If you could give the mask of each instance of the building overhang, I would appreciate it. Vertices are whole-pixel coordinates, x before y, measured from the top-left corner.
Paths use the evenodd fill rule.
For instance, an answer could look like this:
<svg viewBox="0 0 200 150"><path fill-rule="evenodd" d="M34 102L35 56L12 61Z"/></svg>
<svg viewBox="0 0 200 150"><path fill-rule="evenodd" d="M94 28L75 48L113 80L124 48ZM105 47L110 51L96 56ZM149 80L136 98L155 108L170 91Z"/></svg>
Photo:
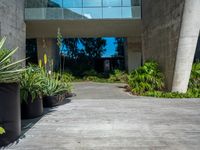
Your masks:
<svg viewBox="0 0 200 150"><path fill-rule="evenodd" d="M56 38L57 36L57 31L59 27L64 38L65 37L111 37L137 37L141 36L141 19L112 19L104 20L32 20L26 21L27 33L27 38Z"/></svg>

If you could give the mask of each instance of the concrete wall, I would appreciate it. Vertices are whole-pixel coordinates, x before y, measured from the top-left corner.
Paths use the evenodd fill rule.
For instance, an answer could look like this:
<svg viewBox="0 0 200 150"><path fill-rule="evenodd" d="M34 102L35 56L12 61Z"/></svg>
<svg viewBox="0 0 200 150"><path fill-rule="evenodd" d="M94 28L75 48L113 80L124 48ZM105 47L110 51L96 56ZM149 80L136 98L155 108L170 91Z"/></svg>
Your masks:
<svg viewBox="0 0 200 150"><path fill-rule="evenodd" d="M26 33L26 29L24 21L24 0L0 0L0 35L1 37L5 36L7 37L6 46L7 48L12 49L19 47L19 49L16 55L15 54L16 59L24 58L25 56L25 45Z"/></svg>
<svg viewBox="0 0 200 150"><path fill-rule="evenodd" d="M60 63L59 52L58 47L56 43L57 43L56 39L50 38L38 38L37 41L37 46L38 56L38 60L42 60L44 66L44 54L46 54L48 58L48 59L49 64L51 60L53 60L54 68L59 68L59 61Z"/></svg>
<svg viewBox="0 0 200 150"><path fill-rule="evenodd" d="M172 89L172 85L175 65L176 59L177 50L179 39L179 37L181 26L182 17L184 8L184 0L144 0L142 6L143 4L143 13L142 11L143 16L142 23L143 23L142 44L143 57L143 61L145 61L149 59L153 59L157 61L160 65L161 68L165 75L166 79L167 90L171 90Z"/></svg>
<svg viewBox="0 0 200 150"><path fill-rule="evenodd" d="M143 25L142 46L143 52L143 60L154 59L159 63L161 68L165 75L167 88L169 90L181 92L186 92L188 87L192 64L194 57L197 44L197 40L199 35L200 25L200 0L144 0L143 3L143 17L142 21Z"/></svg>
<svg viewBox="0 0 200 150"><path fill-rule="evenodd" d="M140 36L138 37L128 37L127 39L126 46L127 44L125 51L125 64L127 69L129 73L135 69L137 69L140 65L141 67L142 61L142 51L141 42L141 38Z"/></svg>

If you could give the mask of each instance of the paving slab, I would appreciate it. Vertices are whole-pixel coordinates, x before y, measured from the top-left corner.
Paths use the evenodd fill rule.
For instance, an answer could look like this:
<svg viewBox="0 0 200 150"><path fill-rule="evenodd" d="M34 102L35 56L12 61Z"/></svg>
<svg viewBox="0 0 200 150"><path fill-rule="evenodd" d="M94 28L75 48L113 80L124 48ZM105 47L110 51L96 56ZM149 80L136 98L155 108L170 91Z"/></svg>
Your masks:
<svg viewBox="0 0 200 150"><path fill-rule="evenodd" d="M124 92L122 88L120 88L121 84L110 84L88 83L74 83L77 96L73 97L71 103L66 104L52 109L45 109L45 114L43 117L30 120L23 121L23 134L19 140L5 148L9 150L132 150L136 149L143 150L163 150L200 150L200 99L162 99L132 96ZM102 87L107 87L107 90L106 90Z"/></svg>

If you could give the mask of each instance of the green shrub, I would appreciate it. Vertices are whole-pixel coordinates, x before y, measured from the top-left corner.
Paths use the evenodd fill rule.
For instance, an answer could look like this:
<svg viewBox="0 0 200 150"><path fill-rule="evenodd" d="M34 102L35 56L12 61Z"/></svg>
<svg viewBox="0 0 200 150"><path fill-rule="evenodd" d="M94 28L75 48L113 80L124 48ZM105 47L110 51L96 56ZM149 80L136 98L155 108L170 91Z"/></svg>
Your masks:
<svg viewBox="0 0 200 150"><path fill-rule="evenodd" d="M87 81L93 81L97 82L101 79L96 76L85 76L83 79Z"/></svg>
<svg viewBox="0 0 200 150"><path fill-rule="evenodd" d="M107 80L110 82L119 82L126 83L128 80L128 75L124 72L120 70L114 70L114 73L110 75L109 79Z"/></svg>
<svg viewBox="0 0 200 150"><path fill-rule="evenodd" d="M93 76L98 76L98 74L94 69L90 69L92 70L85 71L83 74L84 77Z"/></svg>
<svg viewBox="0 0 200 150"><path fill-rule="evenodd" d="M191 75L189 83L189 87L187 92L186 93L170 92L152 91L148 91L142 94L144 96L160 97L163 98L200 98L200 63L198 62L199 63L194 63L192 68Z"/></svg>
<svg viewBox="0 0 200 150"><path fill-rule="evenodd" d="M198 63L194 63L192 68L190 80L189 85L189 90L187 91L195 93L197 93L195 94L200 93L200 62L196 62Z"/></svg>
<svg viewBox="0 0 200 150"><path fill-rule="evenodd" d="M63 82L68 82L66 83L71 82L75 80L75 77L70 73L66 72L62 74L60 80Z"/></svg>
<svg viewBox="0 0 200 150"><path fill-rule="evenodd" d="M143 66L133 71L128 77L128 83L130 87L132 90L133 94L141 95L146 92L149 91L160 91L164 89L164 76L161 72L158 67L158 64L154 61L147 61Z"/></svg>
<svg viewBox="0 0 200 150"><path fill-rule="evenodd" d="M200 97L199 93L195 93L191 91L188 91L187 93L171 92L154 91L148 91L150 92L146 92L141 95L146 96L148 96L162 98L198 98Z"/></svg>
<svg viewBox="0 0 200 150"><path fill-rule="evenodd" d="M86 71L83 73L84 77L83 75L83 80L87 81L100 82L106 82L102 75L98 73L93 69L92 69L88 71Z"/></svg>
<svg viewBox="0 0 200 150"><path fill-rule="evenodd" d="M2 127L0 127L0 135L5 134L5 129Z"/></svg>

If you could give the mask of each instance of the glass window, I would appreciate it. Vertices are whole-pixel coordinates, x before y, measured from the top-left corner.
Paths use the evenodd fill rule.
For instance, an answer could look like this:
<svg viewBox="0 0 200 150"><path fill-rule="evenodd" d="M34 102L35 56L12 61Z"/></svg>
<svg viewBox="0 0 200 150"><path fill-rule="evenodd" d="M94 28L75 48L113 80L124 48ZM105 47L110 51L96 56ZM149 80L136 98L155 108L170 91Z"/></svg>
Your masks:
<svg viewBox="0 0 200 150"><path fill-rule="evenodd" d="M121 18L122 17L121 14L122 16L122 11L121 7L113 7L111 8L103 8L103 18Z"/></svg>
<svg viewBox="0 0 200 150"><path fill-rule="evenodd" d="M46 11L46 19L55 20L59 19L63 19L63 13L62 9L58 8L47 8Z"/></svg>
<svg viewBox="0 0 200 150"><path fill-rule="evenodd" d="M108 7L117 6L121 6L121 0L103 0L103 6Z"/></svg>
<svg viewBox="0 0 200 150"><path fill-rule="evenodd" d="M132 18L133 16L132 7L122 7L122 18Z"/></svg>
<svg viewBox="0 0 200 150"><path fill-rule="evenodd" d="M48 0L48 7L58 7L58 8L62 7L62 0Z"/></svg>
<svg viewBox="0 0 200 150"><path fill-rule="evenodd" d="M45 7L45 2L44 4L43 0L26 0L26 8L41 8Z"/></svg>
<svg viewBox="0 0 200 150"><path fill-rule="evenodd" d="M64 19L82 19L83 17L82 12L82 8L68 8L63 10L64 12Z"/></svg>
<svg viewBox="0 0 200 150"><path fill-rule="evenodd" d="M141 6L141 0L122 0L122 6Z"/></svg>
<svg viewBox="0 0 200 150"><path fill-rule="evenodd" d="M122 0L122 6L132 6L133 4L133 0Z"/></svg>
<svg viewBox="0 0 200 150"><path fill-rule="evenodd" d="M102 1L100 0L83 0L83 7L101 7L102 5Z"/></svg>
<svg viewBox="0 0 200 150"><path fill-rule="evenodd" d="M66 8L81 8L82 6L82 0L63 0L63 7Z"/></svg>
<svg viewBox="0 0 200 150"><path fill-rule="evenodd" d="M140 19L141 17L141 6L134 6L133 8L132 6L133 18L136 19Z"/></svg>
<svg viewBox="0 0 200 150"><path fill-rule="evenodd" d="M131 6L141 6L141 0L133 0L133 5Z"/></svg>
<svg viewBox="0 0 200 150"><path fill-rule="evenodd" d="M102 19L102 8L83 8L83 14L85 18L90 19Z"/></svg>

